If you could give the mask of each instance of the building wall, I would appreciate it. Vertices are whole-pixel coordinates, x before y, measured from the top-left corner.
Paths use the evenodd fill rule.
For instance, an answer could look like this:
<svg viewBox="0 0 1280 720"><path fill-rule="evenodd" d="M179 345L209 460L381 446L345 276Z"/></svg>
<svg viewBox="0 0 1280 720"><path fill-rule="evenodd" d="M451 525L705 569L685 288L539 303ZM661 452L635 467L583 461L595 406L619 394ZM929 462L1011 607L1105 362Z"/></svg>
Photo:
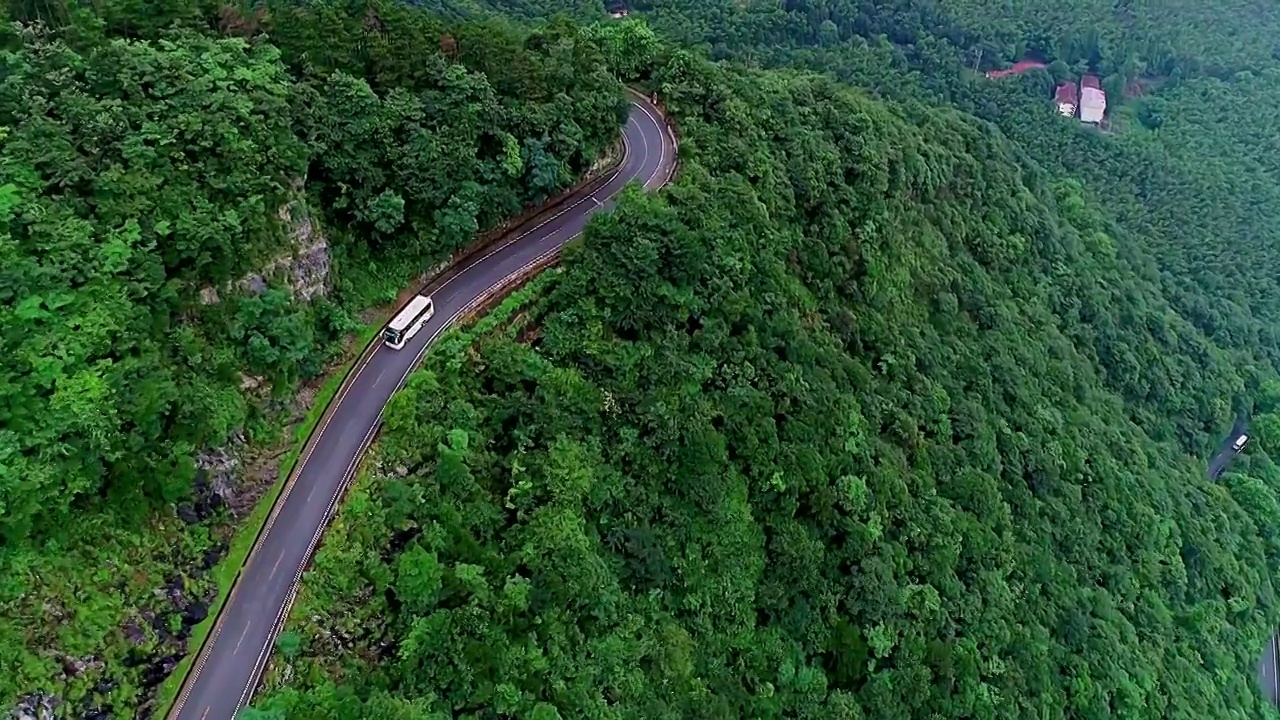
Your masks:
<svg viewBox="0 0 1280 720"><path fill-rule="evenodd" d="M1086 87L1082 89L1080 108L1080 117L1083 122L1092 123L1100 123L1105 113L1106 102L1105 95L1101 90Z"/></svg>

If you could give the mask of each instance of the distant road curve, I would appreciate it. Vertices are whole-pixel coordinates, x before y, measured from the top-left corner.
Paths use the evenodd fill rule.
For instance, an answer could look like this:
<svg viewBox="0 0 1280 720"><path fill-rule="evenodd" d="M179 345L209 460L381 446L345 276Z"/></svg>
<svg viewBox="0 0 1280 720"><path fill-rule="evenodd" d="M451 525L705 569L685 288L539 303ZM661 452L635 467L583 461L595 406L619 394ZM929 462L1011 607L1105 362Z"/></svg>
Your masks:
<svg viewBox="0 0 1280 720"><path fill-rule="evenodd" d="M386 404L422 358L430 344L473 302L493 287L545 257L579 235L592 215L613 205L612 200L630 181L639 180L647 191L667 183L675 167L676 143L656 106L637 94L632 94L632 110L624 130L624 162L604 184L592 183L560 204L554 215L537 217L510 232L503 241L433 291L435 317L400 352L380 345L364 356L306 446L295 474L285 489L184 684L168 720L230 720L251 699L310 558L362 453L372 440Z"/></svg>
<svg viewBox="0 0 1280 720"><path fill-rule="evenodd" d="M1269 640L1260 657L1257 668L1257 678L1259 686L1264 696L1274 705L1280 706L1280 668L1277 667L1278 655L1277 651L1280 647L1280 636L1273 635Z"/></svg>
<svg viewBox="0 0 1280 720"><path fill-rule="evenodd" d="M1215 480L1219 478L1230 464L1233 459L1242 452L1244 448L1236 449L1233 444L1236 439L1247 432L1249 426L1245 418L1238 418L1234 424L1230 434L1221 442L1216 453L1210 460L1207 467L1208 476Z"/></svg>
<svg viewBox="0 0 1280 720"><path fill-rule="evenodd" d="M1260 690L1265 698L1275 706L1280 707L1280 635L1273 634L1262 651L1256 665L1256 679ZM1212 480L1217 480L1244 448L1235 448L1234 443L1237 438L1248 433L1249 428L1247 419L1242 417L1236 420L1230 433L1222 441L1207 467L1207 474Z"/></svg>

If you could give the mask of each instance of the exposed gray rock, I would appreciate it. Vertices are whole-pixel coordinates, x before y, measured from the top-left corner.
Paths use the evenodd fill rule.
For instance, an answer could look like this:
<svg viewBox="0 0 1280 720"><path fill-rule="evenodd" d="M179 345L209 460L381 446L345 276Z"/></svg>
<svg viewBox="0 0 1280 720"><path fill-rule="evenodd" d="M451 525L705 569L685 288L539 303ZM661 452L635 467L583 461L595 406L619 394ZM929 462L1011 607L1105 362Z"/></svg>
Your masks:
<svg viewBox="0 0 1280 720"><path fill-rule="evenodd" d="M97 683L95 687L95 691L100 694L104 695L108 694L117 688L120 684L116 681L111 679L106 679Z"/></svg>
<svg viewBox="0 0 1280 720"><path fill-rule="evenodd" d="M148 639L146 633L139 624L132 620L127 620L122 627L122 633L127 641L134 647L141 647L147 644ZM149 618L145 618L149 622Z"/></svg>
<svg viewBox="0 0 1280 720"><path fill-rule="evenodd" d="M57 620L63 620L67 616L64 608L57 604L46 601L42 606L43 614Z"/></svg>
<svg viewBox="0 0 1280 720"><path fill-rule="evenodd" d="M192 505L184 504L177 507L177 515L184 523L189 525L198 523L201 519L198 513Z"/></svg>
<svg viewBox="0 0 1280 720"><path fill-rule="evenodd" d="M612 145L590 166L585 175L586 178L593 178L599 176L603 170L615 162L622 151L622 145L619 140Z"/></svg>
<svg viewBox="0 0 1280 720"><path fill-rule="evenodd" d="M287 205L282 210L282 218L291 229L290 236L295 249L289 261L289 286L296 297L304 302L327 293L331 266L331 255L327 238L316 225L307 206L299 201Z"/></svg>
<svg viewBox="0 0 1280 720"><path fill-rule="evenodd" d="M157 598L167 599L174 609L181 609L185 607L188 601L185 592L185 585L184 580L181 575L176 575L171 577L165 585L161 588L157 588L154 592Z"/></svg>
<svg viewBox="0 0 1280 720"><path fill-rule="evenodd" d="M295 199L288 202L279 209L278 216L284 225L288 241L283 251L258 268L224 287L224 291L232 287L255 295L265 291L273 279L284 283L296 299L306 302L328 293L331 267L331 255L328 241L302 197L302 182L295 184ZM200 302L208 306L220 302L220 288L206 287L200 290Z"/></svg>
<svg viewBox="0 0 1280 720"><path fill-rule="evenodd" d="M209 609L207 604L199 601L193 601L185 607L182 613L184 627L189 628L201 622L207 618Z"/></svg>
<svg viewBox="0 0 1280 720"><path fill-rule="evenodd" d="M453 257L449 257L442 261L432 268L420 279L420 283L425 284L433 280L451 267L455 261Z"/></svg>
<svg viewBox="0 0 1280 720"><path fill-rule="evenodd" d="M202 570L207 570L213 567L222 557L225 553L226 545L220 542L211 549L205 552L201 559L200 566Z"/></svg>
<svg viewBox="0 0 1280 720"><path fill-rule="evenodd" d="M156 686L163 682L173 671L176 667L182 656L177 654L161 657L156 660L147 667L143 674L142 683L144 688L151 688Z"/></svg>
<svg viewBox="0 0 1280 720"><path fill-rule="evenodd" d="M61 698L41 692L37 692L21 698L10 714L13 720L53 720L56 710L62 703Z"/></svg>
<svg viewBox="0 0 1280 720"><path fill-rule="evenodd" d="M89 655L81 658L77 658L69 655L62 655L60 659L65 674L70 677L78 677L91 670L99 670L104 666L103 662L93 655Z"/></svg>
<svg viewBox="0 0 1280 720"><path fill-rule="evenodd" d="M196 465L200 474L197 491L202 490L215 496L224 504L229 504L234 498L235 488L238 483L245 443L242 431L236 431L224 446L199 452L196 457Z"/></svg>
<svg viewBox="0 0 1280 720"><path fill-rule="evenodd" d="M250 273L240 281L240 287L251 294L256 295L260 294L266 290L268 286L267 282L260 274L254 273Z"/></svg>

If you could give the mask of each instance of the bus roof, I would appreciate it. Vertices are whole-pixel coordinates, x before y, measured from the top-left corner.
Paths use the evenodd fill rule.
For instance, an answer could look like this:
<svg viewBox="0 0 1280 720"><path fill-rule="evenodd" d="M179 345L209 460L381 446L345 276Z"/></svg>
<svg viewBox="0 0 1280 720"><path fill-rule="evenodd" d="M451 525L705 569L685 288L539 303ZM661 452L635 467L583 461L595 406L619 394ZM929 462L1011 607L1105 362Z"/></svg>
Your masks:
<svg viewBox="0 0 1280 720"><path fill-rule="evenodd" d="M421 295L417 295L391 320L388 326L395 330L402 331L408 328L416 318L418 318L422 313L431 303L430 298Z"/></svg>

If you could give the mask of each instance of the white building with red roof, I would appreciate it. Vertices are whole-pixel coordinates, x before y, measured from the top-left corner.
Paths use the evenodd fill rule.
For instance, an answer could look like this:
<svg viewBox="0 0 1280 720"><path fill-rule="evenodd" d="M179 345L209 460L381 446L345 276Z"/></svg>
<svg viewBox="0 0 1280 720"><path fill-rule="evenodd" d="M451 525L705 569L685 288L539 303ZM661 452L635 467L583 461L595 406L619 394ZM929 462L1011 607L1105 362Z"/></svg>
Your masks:
<svg viewBox="0 0 1280 720"><path fill-rule="evenodd" d="M1093 75L1086 75L1081 78L1080 87L1080 99L1079 104L1080 118L1083 122L1095 124L1100 123L1104 117L1106 106L1106 99L1105 92L1101 89L1099 79Z"/></svg>

